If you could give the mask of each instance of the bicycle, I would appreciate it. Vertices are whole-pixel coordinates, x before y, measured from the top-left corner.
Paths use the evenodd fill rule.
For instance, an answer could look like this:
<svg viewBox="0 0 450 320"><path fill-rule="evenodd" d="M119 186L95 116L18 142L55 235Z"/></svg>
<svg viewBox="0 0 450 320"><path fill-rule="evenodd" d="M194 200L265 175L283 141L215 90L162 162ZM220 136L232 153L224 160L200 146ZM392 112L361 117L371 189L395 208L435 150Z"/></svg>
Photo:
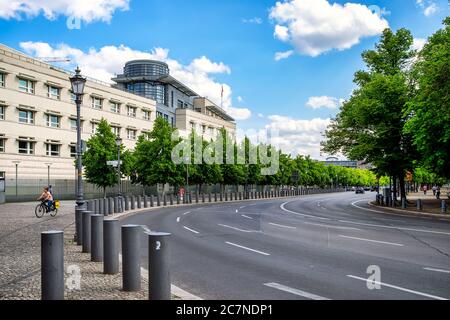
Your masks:
<svg viewBox="0 0 450 320"><path fill-rule="evenodd" d="M50 213L51 218L52 217L56 217L57 213L58 215L59 201L53 201L52 205L49 209L45 201L44 201L42 202L36 206L35 210L35 214L37 218L42 218L45 214L46 213Z"/></svg>

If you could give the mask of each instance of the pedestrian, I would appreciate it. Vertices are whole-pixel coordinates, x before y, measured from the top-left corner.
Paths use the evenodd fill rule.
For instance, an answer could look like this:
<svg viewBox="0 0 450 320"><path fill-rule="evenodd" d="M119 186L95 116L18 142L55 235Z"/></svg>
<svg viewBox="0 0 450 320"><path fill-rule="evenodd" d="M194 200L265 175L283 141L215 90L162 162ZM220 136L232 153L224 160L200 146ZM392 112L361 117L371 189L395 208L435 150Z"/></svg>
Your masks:
<svg viewBox="0 0 450 320"><path fill-rule="evenodd" d="M433 196L436 196L437 187L435 184L432 189L433 193Z"/></svg>
<svg viewBox="0 0 450 320"><path fill-rule="evenodd" d="M423 190L425 197L427 194L427 189L428 191L427 185L425 185L423 186Z"/></svg>
<svg viewBox="0 0 450 320"><path fill-rule="evenodd" d="M441 192L441 188L438 186L436 190L436 197L439 201L440 200Z"/></svg>

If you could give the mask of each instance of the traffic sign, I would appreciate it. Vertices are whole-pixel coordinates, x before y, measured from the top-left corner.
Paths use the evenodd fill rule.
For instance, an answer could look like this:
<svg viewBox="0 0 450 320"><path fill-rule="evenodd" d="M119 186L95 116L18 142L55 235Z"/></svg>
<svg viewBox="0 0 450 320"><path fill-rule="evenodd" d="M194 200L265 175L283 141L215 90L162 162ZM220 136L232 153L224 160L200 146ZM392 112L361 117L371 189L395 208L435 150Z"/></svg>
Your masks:
<svg viewBox="0 0 450 320"><path fill-rule="evenodd" d="M119 161L115 160L116 161L107 161L107 165L110 166L114 167L118 167L119 163ZM121 161L120 160L120 164L121 166L123 162Z"/></svg>

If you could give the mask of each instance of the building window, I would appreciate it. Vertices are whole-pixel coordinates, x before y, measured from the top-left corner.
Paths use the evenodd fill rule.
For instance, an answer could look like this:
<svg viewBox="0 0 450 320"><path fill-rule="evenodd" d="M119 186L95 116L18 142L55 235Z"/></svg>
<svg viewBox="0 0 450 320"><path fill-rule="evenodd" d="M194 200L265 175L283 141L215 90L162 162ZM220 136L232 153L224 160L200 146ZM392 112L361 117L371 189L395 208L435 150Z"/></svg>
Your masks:
<svg viewBox="0 0 450 320"><path fill-rule="evenodd" d="M172 127L176 127L175 126L174 120L175 122L174 117L171 117L171 123Z"/></svg>
<svg viewBox="0 0 450 320"><path fill-rule="evenodd" d="M194 122L190 122L191 130L195 131L196 129L196 124Z"/></svg>
<svg viewBox="0 0 450 320"><path fill-rule="evenodd" d="M69 119L70 123L70 129L74 131L77 130L77 120L75 119Z"/></svg>
<svg viewBox="0 0 450 320"><path fill-rule="evenodd" d="M60 146L56 144L46 144L46 155L49 156L55 157L59 156L60 152L59 153L60 147Z"/></svg>
<svg viewBox="0 0 450 320"><path fill-rule="evenodd" d="M29 124L33 124L34 122L34 112L30 111L23 110L19 110L19 123Z"/></svg>
<svg viewBox="0 0 450 320"><path fill-rule="evenodd" d="M164 117L165 120L168 124L169 122L169 116L165 114Z"/></svg>
<svg viewBox="0 0 450 320"><path fill-rule="evenodd" d="M127 115L130 117L136 117L136 110L138 110L134 107L128 106L127 111Z"/></svg>
<svg viewBox="0 0 450 320"><path fill-rule="evenodd" d="M34 84L32 81L24 79L20 79L19 77L19 91L27 93L34 94Z"/></svg>
<svg viewBox="0 0 450 320"><path fill-rule="evenodd" d="M102 108L103 103L103 99L95 97L92 97L92 108L101 110Z"/></svg>
<svg viewBox="0 0 450 320"><path fill-rule="evenodd" d="M59 88L51 86L48 86L48 97L52 99L60 100L60 92L61 90Z"/></svg>
<svg viewBox="0 0 450 320"><path fill-rule="evenodd" d="M76 158L77 157L76 146L69 146L70 148L70 155L72 158Z"/></svg>
<svg viewBox="0 0 450 320"><path fill-rule="evenodd" d="M60 128L60 117L58 116L48 114L47 117L47 126L49 127L56 128Z"/></svg>
<svg viewBox="0 0 450 320"><path fill-rule="evenodd" d="M184 107L184 102L180 100L178 100L177 104L177 108L179 108L183 109Z"/></svg>
<svg viewBox="0 0 450 320"><path fill-rule="evenodd" d="M5 74L1 73L0 74L0 87L5 87Z"/></svg>
<svg viewBox="0 0 450 320"><path fill-rule="evenodd" d="M34 142L24 141L19 141L19 146L18 150L19 154L33 155L34 153Z"/></svg>
<svg viewBox="0 0 450 320"><path fill-rule="evenodd" d="M112 102L111 105L111 112L116 113L120 113L120 104Z"/></svg>
<svg viewBox="0 0 450 320"><path fill-rule="evenodd" d="M148 111L144 110L143 113L143 119L146 120L151 120L151 111Z"/></svg>
<svg viewBox="0 0 450 320"><path fill-rule="evenodd" d="M0 138L0 152L3 152L1 153L5 152L5 140Z"/></svg>
<svg viewBox="0 0 450 320"><path fill-rule="evenodd" d="M130 140L136 140L136 130L131 129L127 129L127 138Z"/></svg>
<svg viewBox="0 0 450 320"><path fill-rule="evenodd" d="M120 137L121 129L120 127L116 127L112 126L111 128L113 133L114 133L115 136Z"/></svg>
<svg viewBox="0 0 450 320"><path fill-rule="evenodd" d="M161 112L157 111L157 118L159 118L163 116L163 114Z"/></svg>
<svg viewBox="0 0 450 320"><path fill-rule="evenodd" d="M5 120L5 108L4 106L0 106L0 120Z"/></svg>
<svg viewBox="0 0 450 320"><path fill-rule="evenodd" d="M209 127L209 133L212 137L214 134L214 128L213 127Z"/></svg>
<svg viewBox="0 0 450 320"><path fill-rule="evenodd" d="M174 91L171 91L171 106L173 109L174 105Z"/></svg>
<svg viewBox="0 0 450 320"><path fill-rule="evenodd" d="M96 123L92 122L91 125L91 132L92 134L96 134L97 132L98 127L98 123Z"/></svg>

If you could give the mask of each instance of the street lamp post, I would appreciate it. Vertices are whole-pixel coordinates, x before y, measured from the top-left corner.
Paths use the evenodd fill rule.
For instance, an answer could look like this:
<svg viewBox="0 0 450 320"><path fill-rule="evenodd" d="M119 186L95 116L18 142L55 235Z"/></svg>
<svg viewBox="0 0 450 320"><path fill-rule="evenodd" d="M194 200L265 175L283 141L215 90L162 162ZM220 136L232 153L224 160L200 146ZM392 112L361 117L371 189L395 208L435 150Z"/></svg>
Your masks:
<svg viewBox="0 0 450 320"><path fill-rule="evenodd" d="M122 195L122 189L121 172L121 161L120 157L121 153L122 140L118 135L116 139L117 140L115 140L118 152L118 196L121 197Z"/></svg>
<svg viewBox="0 0 450 320"><path fill-rule="evenodd" d="M189 203L189 167L190 157L185 157L186 169L186 203Z"/></svg>
<svg viewBox="0 0 450 320"><path fill-rule="evenodd" d="M15 165L15 188L16 202L18 198L18 167L20 163L20 161L13 161L13 162Z"/></svg>
<svg viewBox="0 0 450 320"><path fill-rule="evenodd" d="M78 67L75 71L75 75L70 78L71 85L72 89L72 93L75 95L76 99L75 99L77 115L77 154L77 182L76 199L76 203L79 209L84 209L85 204L84 197L83 177L82 158L82 152L81 129L81 106L83 97L84 87L86 82L86 78L82 77L80 69Z"/></svg>
<svg viewBox="0 0 450 320"><path fill-rule="evenodd" d="M48 171L47 169L47 179L48 181L47 186L50 186L50 168L52 164L53 163L46 163Z"/></svg>

